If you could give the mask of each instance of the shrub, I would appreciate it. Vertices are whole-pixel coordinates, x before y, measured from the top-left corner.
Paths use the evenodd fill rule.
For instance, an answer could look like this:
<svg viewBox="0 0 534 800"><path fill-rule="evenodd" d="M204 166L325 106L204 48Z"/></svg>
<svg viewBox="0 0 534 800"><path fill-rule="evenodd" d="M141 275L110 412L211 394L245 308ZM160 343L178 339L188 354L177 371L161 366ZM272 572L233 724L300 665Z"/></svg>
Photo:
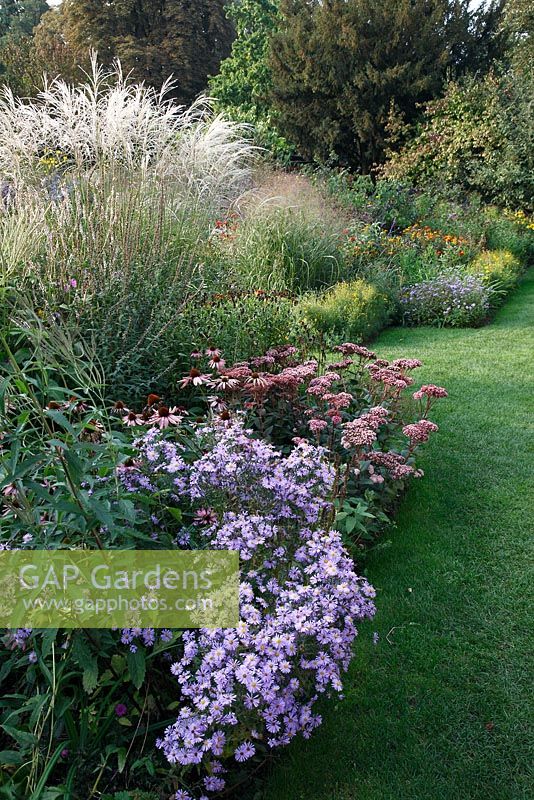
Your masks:
<svg viewBox="0 0 534 800"><path fill-rule="evenodd" d="M531 263L534 258L534 229L532 218L519 211L513 212L509 211L501 212L493 206L485 209L484 215L486 228L485 242L488 250L508 250L524 265Z"/></svg>
<svg viewBox="0 0 534 800"><path fill-rule="evenodd" d="M303 298L297 309L297 316L300 316L321 334L356 340L366 340L373 336L387 323L390 311L388 298L374 286L362 279L357 279L351 282L339 283L323 294L310 295Z"/></svg>
<svg viewBox="0 0 534 800"><path fill-rule="evenodd" d="M260 347L266 349L278 342L287 340L294 326L294 301L287 295L260 291L254 292L198 293L191 290L184 299L173 292L148 287L144 297L141 292L128 304L113 306L115 310L110 319L103 310L84 306L76 324L82 336L93 343L94 356L102 366L106 379L106 397L120 398L131 404L138 403L144 392L154 391L172 398L176 391L176 377L188 366L191 350L204 348L214 341L220 342L228 354L237 360L249 357Z"/></svg>
<svg viewBox="0 0 534 800"><path fill-rule="evenodd" d="M393 230L407 227L415 222L419 216L417 190L408 183L395 180L386 180L374 181L369 175L357 175L341 171L322 170L314 173L317 180L324 183L335 201L368 222L377 222L386 230Z"/></svg>
<svg viewBox="0 0 534 800"><path fill-rule="evenodd" d="M518 259L508 251L501 250L497 251L483 251L473 260L469 266L469 272L479 276L485 285L492 287L497 292L505 293L511 290L515 286L522 270L522 266Z"/></svg>
<svg viewBox="0 0 534 800"><path fill-rule="evenodd" d="M493 292L475 275L464 275L456 273L448 273L433 279L406 287L402 290L400 298L400 313L403 324L410 325L431 325L455 327L468 327L481 325L487 319Z"/></svg>
<svg viewBox="0 0 534 800"><path fill-rule="evenodd" d="M534 194L532 144L532 72L521 74L510 71L502 75L490 73L481 80L479 76L468 77L462 83L450 82L443 98L429 102L423 123L399 153L392 153L382 173L388 177L406 181L413 181L420 185L436 184L448 187L458 185L465 190L479 192L486 202L493 202L505 207L532 209L534 204Z"/></svg>

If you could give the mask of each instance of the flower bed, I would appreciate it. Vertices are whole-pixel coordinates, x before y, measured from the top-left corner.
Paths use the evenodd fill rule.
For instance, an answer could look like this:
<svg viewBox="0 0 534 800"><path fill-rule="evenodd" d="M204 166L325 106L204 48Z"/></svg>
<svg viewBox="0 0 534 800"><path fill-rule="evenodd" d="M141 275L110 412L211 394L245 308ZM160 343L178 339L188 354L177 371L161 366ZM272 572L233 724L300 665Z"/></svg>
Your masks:
<svg viewBox="0 0 534 800"><path fill-rule="evenodd" d="M337 346L338 362L297 359L297 349L286 344L246 363L227 366L216 347L195 356L195 365L181 383L191 409L164 406L155 394L138 413L116 402L117 423L109 430L106 417L80 396L64 399L56 386L25 395L8 390L0 466L2 486L2 548L123 547L238 550L241 563L241 622L236 629L177 631L142 630L53 632L13 631L3 638L0 685L14 696L0 700L1 746L14 766L7 785L22 794L35 784L31 762L51 787L64 786L84 792L96 781L91 769L102 758L102 732L114 732L96 786L103 791L111 778L116 789L127 779L163 798L171 792L179 799L212 795L234 785L273 752L299 735L308 737L321 722L321 699L341 694L359 621L374 615L374 589L356 573L350 549L376 535L393 500L410 477L421 476L415 465L416 448L437 428L427 417L434 400L447 394L441 387L425 386L413 393L410 374L421 362L402 359L389 364L361 346L348 343ZM33 737L36 695L47 702L52 695L70 699L56 705L54 717L37 713L38 738ZM16 447L21 452L16 475L11 471ZM53 743L55 759L48 761L48 741ZM408 389L415 397L409 404L403 395ZM204 422L191 420L202 409ZM13 378L21 379L19 368L13 366ZM157 746L147 752L144 740Z"/></svg>

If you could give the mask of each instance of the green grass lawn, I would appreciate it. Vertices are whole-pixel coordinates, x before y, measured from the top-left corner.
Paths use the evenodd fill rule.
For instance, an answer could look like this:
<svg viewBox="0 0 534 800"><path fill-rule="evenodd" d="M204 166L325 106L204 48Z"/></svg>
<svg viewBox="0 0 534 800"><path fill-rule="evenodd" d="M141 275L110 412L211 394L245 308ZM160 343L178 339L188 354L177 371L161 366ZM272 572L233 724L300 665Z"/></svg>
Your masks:
<svg viewBox="0 0 534 800"><path fill-rule="evenodd" d="M432 417L440 426L420 461L426 477L413 485L401 507L396 526L367 558L364 568L378 591L376 620L361 629L356 658L346 679L346 698L331 707L325 704L325 722L310 742L294 743L269 772L258 795L265 800L516 800L534 797L532 722L533 633L532 594L533 578L532 537L534 470L532 423L534 388L534 276L532 272L489 326L478 330L392 329L382 334L374 348L384 357L421 357L426 366L415 374L419 380L447 386L450 397L437 405ZM375 629L381 637L376 647L371 642Z"/></svg>

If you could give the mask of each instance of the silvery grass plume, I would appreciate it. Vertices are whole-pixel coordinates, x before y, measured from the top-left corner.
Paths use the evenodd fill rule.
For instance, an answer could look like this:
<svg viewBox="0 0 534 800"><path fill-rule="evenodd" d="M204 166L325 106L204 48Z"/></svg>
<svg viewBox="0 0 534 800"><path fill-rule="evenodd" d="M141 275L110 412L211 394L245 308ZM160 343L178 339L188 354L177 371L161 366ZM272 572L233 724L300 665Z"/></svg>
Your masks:
<svg viewBox="0 0 534 800"><path fill-rule="evenodd" d="M94 53L86 82L80 85L71 85L59 78L45 82L44 89L33 99L16 98L6 85L0 91L0 177L14 187L14 194L19 196L42 185L42 159L51 154L59 154L63 162L61 174L70 175L75 182L83 177L98 180L99 173L112 171L163 180L184 194L184 200L197 200L211 207L224 207L240 194L247 182L255 149L247 138L247 127L213 114L209 98L200 98L188 108L176 104L168 98L173 82L168 80L160 91L132 81L117 61L110 69L99 65Z"/></svg>

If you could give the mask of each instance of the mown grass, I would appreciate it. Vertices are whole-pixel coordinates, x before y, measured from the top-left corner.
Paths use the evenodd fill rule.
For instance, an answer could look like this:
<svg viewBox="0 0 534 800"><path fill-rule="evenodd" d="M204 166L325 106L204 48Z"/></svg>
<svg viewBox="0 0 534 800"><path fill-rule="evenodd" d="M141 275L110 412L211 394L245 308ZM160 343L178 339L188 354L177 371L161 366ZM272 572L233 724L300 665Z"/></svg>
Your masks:
<svg viewBox="0 0 534 800"><path fill-rule="evenodd" d="M378 590L377 619L362 629L354 663L347 678L345 700L325 709L325 724L309 742L295 743L265 777L260 795L263 800L525 800L532 797L534 752L529 731L533 708L530 679L532 675L532 520L534 516L534 441L528 415L533 410L534 278L532 271L491 325L478 330L392 329L381 334L375 349L383 356L421 357L425 363L417 378L446 386L451 396L437 407L433 416L441 427L424 453L425 478L413 486L402 505L389 541L369 554L363 567ZM378 645L371 643L374 630L381 636Z"/></svg>

